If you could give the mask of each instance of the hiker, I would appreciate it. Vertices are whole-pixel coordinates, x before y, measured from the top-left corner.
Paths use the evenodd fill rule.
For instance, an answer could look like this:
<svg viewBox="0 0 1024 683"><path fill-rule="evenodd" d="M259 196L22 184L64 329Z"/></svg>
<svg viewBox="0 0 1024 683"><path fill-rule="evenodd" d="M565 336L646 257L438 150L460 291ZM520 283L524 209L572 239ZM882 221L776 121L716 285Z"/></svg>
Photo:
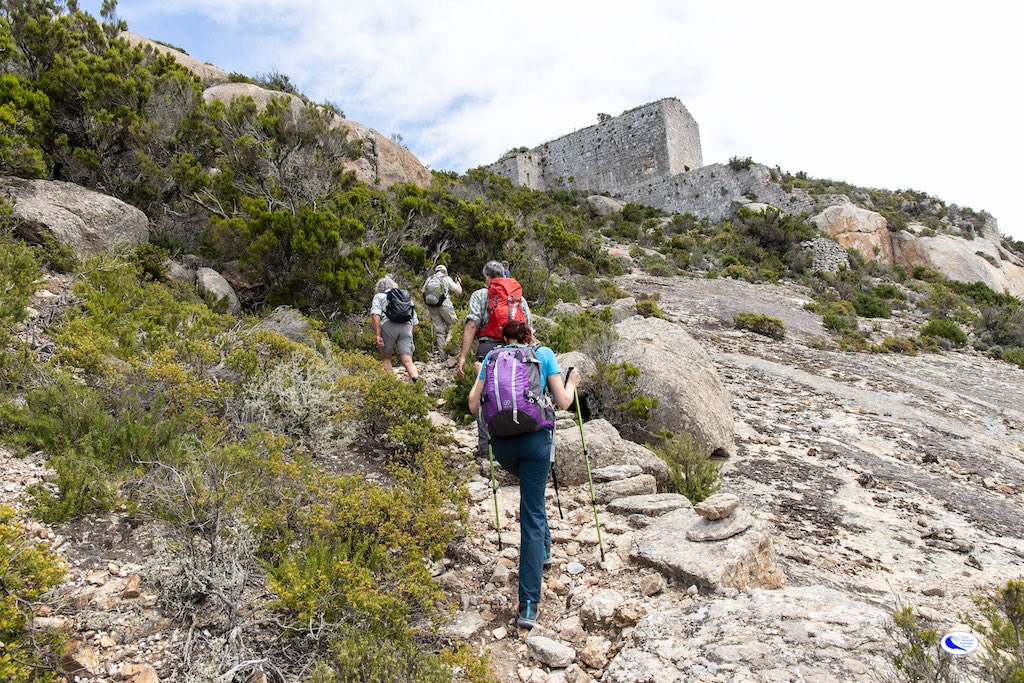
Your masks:
<svg viewBox="0 0 1024 683"><path fill-rule="evenodd" d="M391 360L393 351L397 348L399 359L414 384L418 381L418 371L412 359L414 349L413 332L418 319L408 290L400 289L394 280L388 275L377 281L371 307L371 317L376 339L376 344L381 350L382 367L389 372L393 371Z"/></svg>
<svg viewBox="0 0 1024 683"><path fill-rule="evenodd" d="M474 368L474 372L479 372L481 362L488 352L501 342L501 326L506 323L509 316L524 320L533 330L533 320L526 300L522 298L521 289L518 282L510 278L505 278L505 269L501 262L493 260L486 263L482 271L485 281L485 287L474 291L470 297L462 343L456 366L456 376L462 377L473 339L477 337L477 347ZM518 292L518 300L511 307L517 310L510 310L507 300L498 301L499 294L510 289ZM491 320L492 310L495 314L495 320ZM490 293L492 282L495 291Z"/></svg>
<svg viewBox="0 0 1024 683"><path fill-rule="evenodd" d="M501 263L503 267L504 271L504 277L511 278L510 265L508 261L502 261Z"/></svg>
<svg viewBox="0 0 1024 683"><path fill-rule="evenodd" d="M445 348L450 337L451 327L457 321L452 294L462 294L461 279L452 279L449 275L445 265L440 264L435 267L434 274L427 278L423 286L422 291L430 318L434 341L435 351L440 355L442 360L446 359Z"/></svg>
<svg viewBox="0 0 1024 683"><path fill-rule="evenodd" d="M456 377L463 377L466 360L473 340L477 336L477 347L474 366L474 376L479 373L482 361L489 351L501 344L502 328L512 319L524 321L532 331L533 321L527 303L522 297L521 287L516 280L504 277L505 270L501 262L493 260L486 263L482 272L485 279L485 287L474 291L470 298L460 353L456 365ZM487 432L478 415L478 455L483 456L487 454Z"/></svg>
<svg viewBox="0 0 1024 683"><path fill-rule="evenodd" d="M518 320L507 323L502 331L504 346L488 352L469 396L469 406L473 413L482 414L489 420L491 452L502 468L520 479L520 519L521 533L519 567L519 605L517 623L528 630L536 625L538 605L541 597L543 568L550 565L551 538L545 508L545 488L550 469L553 446L554 411L543 394L547 389L559 409L566 409L571 405L580 376L578 370L571 368L564 383L554 352L546 346L529 346L533 341L530 327ZM516 361L522 366L539 368L539 376L530 376L530 397L516 393L516 376L503 380L503 367L515 367ZM510 393L523 401L515 410L508 409L502 419L501 405L493 394L509 397ZM545 405L539 420L535 420L527 406L534 396ZM507 436L497 435L531 428L536 430ZM505 360L505 356L514 356L515 362ZM519 375L518 387L524 386Z"/></svg>

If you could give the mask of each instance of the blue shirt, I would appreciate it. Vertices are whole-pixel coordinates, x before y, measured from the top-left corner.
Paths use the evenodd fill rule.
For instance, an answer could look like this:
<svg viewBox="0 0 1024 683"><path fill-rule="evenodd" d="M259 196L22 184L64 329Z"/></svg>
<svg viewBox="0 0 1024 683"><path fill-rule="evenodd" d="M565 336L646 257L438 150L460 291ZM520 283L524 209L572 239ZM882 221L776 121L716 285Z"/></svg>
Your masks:
<svg viewBox="0 0 1024 683"><path fill-rule="evenodd" d="M549 376L562 373L554 353L549 347L543 346L539 346L535 348L535 356L541 363L541 390L544 391L547 387L547 379ZM490 351L485 358L481 367L478 379L485 380L485 371L491 355L494 351ZM516 344L511 344L507 346L523 346Z"/></svg>

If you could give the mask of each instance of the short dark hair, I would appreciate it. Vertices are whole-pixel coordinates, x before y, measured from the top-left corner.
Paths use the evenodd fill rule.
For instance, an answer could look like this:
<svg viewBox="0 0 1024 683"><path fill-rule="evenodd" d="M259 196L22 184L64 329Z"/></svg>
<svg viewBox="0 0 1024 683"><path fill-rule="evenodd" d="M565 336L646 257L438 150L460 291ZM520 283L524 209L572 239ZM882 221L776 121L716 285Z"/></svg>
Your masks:
<svg viewBox="0 0 1024 683"><path fill-rule="evenodd" d="M516 320L512 320L507 323L502 330L502 336L504 340L524 344L529 343L532 338L532 333L526 322Z"/></svg>

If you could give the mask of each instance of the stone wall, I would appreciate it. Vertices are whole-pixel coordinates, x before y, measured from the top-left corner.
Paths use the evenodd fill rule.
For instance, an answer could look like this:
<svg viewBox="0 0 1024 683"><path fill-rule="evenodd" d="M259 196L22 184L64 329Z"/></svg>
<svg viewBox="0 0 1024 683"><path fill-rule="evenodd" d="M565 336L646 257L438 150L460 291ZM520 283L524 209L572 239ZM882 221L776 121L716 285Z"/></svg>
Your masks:
<svg viewBox="0 0 1024 683"><path fill-rule="evenodd" d="M597 124L543 144L529 151L513 154L490 166L490 170L509 178L518 184L537 189L557 189L571 187L590 192L620 192L652 178L665 178L703 166L698 125L682 103L676 98L667 98L628 111L617 117L600 116Z"/></svg>

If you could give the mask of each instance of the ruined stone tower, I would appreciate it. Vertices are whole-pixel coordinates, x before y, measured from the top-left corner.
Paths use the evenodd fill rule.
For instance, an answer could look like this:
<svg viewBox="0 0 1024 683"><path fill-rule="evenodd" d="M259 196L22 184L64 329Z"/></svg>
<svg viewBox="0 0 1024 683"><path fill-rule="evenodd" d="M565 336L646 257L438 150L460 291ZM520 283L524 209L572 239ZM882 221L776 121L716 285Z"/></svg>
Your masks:
<svg viewBox="0 0 1024 683"><path fill-rule="evenodd" d="M636 186L658 179L665 179L703 166L698 124L677 98L666 98L630 110L616 117L601 114L597 124L556 139L529 150L512 152L487 168L521 185L538 190L573 188L591 192L607 192L619 195L630 195Z"/></svg>

